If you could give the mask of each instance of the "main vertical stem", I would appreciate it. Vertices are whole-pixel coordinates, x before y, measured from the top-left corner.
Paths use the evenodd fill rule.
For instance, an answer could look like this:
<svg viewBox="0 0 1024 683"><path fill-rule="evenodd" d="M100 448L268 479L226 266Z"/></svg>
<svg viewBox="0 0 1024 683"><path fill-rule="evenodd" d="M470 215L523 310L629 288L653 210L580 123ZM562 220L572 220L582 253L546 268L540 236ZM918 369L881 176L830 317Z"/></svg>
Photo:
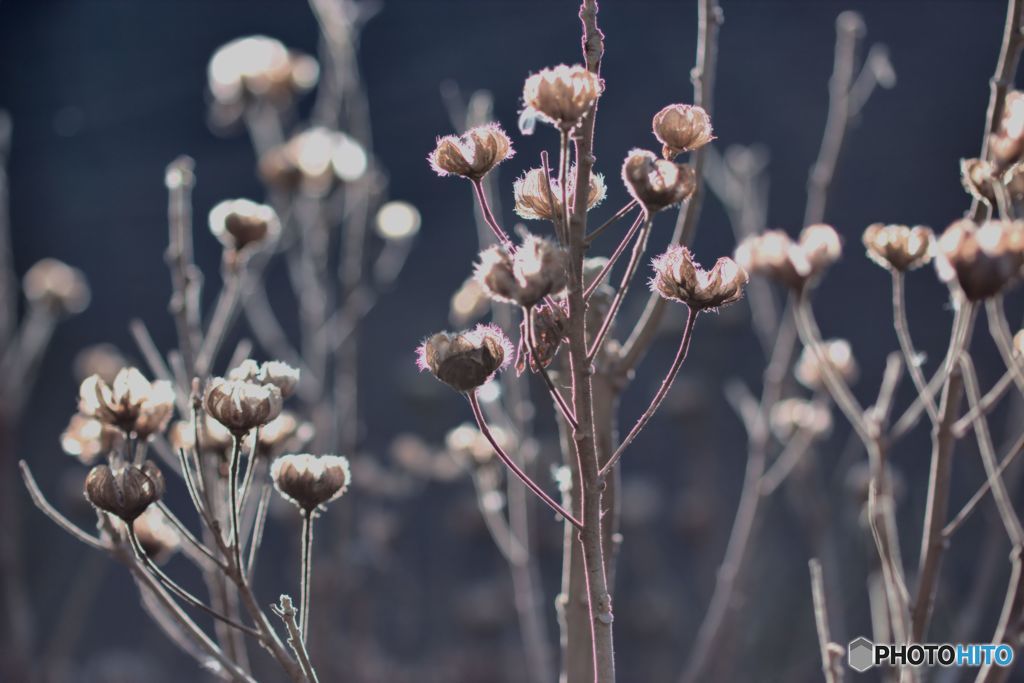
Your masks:
<svg viewBox="0 0 1024 683"><path fill-rule="evenodd" d="M586 306L584 295L583 263L586 249L585 241L587 198L585 192L577 192L569 225L570 276L568 337L574 413L578 423L571 435L579 468L578 499L582 512L583 528L579 535L586 581L594 670L593 680L597 683L612 683L615 679L613 648L612 607L604 559L602 529L602 485L600 481L593 412L592 365L587 357ZM597 0L583 0L579 14L583 27L583 49L587 68L594 73L599 73L603 47L603 35L597 27ZM596 111L596 104L577 130L575 143L576 159L575 187L588 187L594 162L593 140ZM587 645L577 641L579 635L570 632L567 647L570 651ZM570 603L580 596L568 595Z"/></svg>

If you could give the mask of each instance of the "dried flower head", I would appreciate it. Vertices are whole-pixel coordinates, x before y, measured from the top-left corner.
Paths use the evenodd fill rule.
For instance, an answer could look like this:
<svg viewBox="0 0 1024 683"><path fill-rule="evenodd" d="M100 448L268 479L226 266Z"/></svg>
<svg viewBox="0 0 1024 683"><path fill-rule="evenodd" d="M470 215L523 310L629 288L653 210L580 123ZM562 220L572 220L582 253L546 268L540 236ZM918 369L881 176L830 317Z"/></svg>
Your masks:
<svg viewBox="0 0 1024 683"><path fill-rule="evenodd" d="M822 342L821 349L823 356L840 377L848 383L854 381L858 372L858 368L848 341L841 339L835 339ZM801 384L812 390L818 390L824 388L823 370L817 354L809 347L805 347L802 352L795 366L794 375Z"/></svg>
<svg viewBox="0 0 1024 683"><path fill-rule="evenodd" d="M683 201L691 195L695 188L695 175L691 167L658 158L654 153L645 150L633 149L627 156L622 168L622 178L631 196L651 214Z"/></svg>
<svg viewBox="0 0 1024 683"><path fill-rule="evenodd" d="M523 99L526 106L536 111L547 121L567 131L578 125L595 104L603 89L601 79L581 65L568 66L563 64L552 68L546 68L528 77L524 85Z"/></svg>
<svg viewBox="0 0 1024 683"><path fill-rule="evenodd" d="M247 359L238 366L230 370L227 377L232 380L248 381L263 385L274 385L280 390L283 399L290 397L294 392L300 380L300 370L280 361L268 361L260 364L251 359Z"/></svg>
<svg viewBox="0 0 1024 683"><path fill-rule="evenodd" d="M498 245L489 248L480 254L480 261L475 270L475 276L485 293L494 300L516 304L529 308L548 296L562 291L567 283L567 252L550 240L528 233L520 246L510 255L507 247Z"/></svg>
<svg viewBox="0 0 1024 683"><path fill-rule="evenodd" d="M142 549L149 558L158 564L166 562L180 547L181 537L177 530L168 520L165 514L157 508L149 507L132 522L132 527Z"/></svg>
<svg viewBox="0 0 1024 683"><path fill-rule="evenodd" d="M23 280L23 291L29 305L42 307L54 315L60 316L81 313L88 306L91 296L87 280L82 272L56 259L46 258L35 263L25 274Z"/></svg>
<svg viewBox="0 0 1024 683"><path fill-rule="evenodd" d="M322 127L314 127L295 135L286 142L265 152L259 162L259 173L264 182L276 189L288 192L300 191L307 196L322 197L335 186L336 181L351 182L363 177L369 168L369 160L366 150L354 139L344 133Z"/></svg>
<svg viewBox="0 0 1024 683"><path fill-rule="evenodd" d="M956 283L970 301L976 301L992 297L1017 280L1024 258L1024 223L1004 221L988 221L980 226L968 220L959 220L950 225L939 238L936 244L936 270L941 280L948 283Z"/></svg>
<svg viewBox="0 0 1024 683"><path fill-rule="evenodd" d="M345 457L332 455L315 456L310 454L297 454L278 457L271 466L271 477L279 493L286 499L308 514L340 496L346 491L351 479L349 464Z"/></svg>
<svg viewBox="0 0 1024 683"><path fill-rule="evenodd" d="M471 330L456 333L440 332L429 337L417 350L417 364L421 371L428 370L438 379L460 392L473 391L488 381L509 362L512 354L511 342L496 325L478 325Z"/></svg>
<svg viewBox="0 0 1024 683"><path fill-rule="evenodd" d="M496 122L470 129L460 136L451 135L438 138L435 150L427 157L431 167L439 176L458 175L477 182L500 163L514 155L509 137Z"/></svg>
<svg viewBox="0 0 1024 683"><path fill-rule="evenodd" d="M711 270L705 270L693 260L691 253L686 247L675 245L652 261L655 274L651 281L651 288L666 299L679 301L696 310L712 309L735 302L742 296L743 288L748 280L746 272L730 258L720 257Z"/></svg>
<svg viewBox="0 0 1024 683"><path fill-rule="evenodd" d="M200 425L200 441L203 453L214 453L226 459L230 452L233 442L232 433L219 422L204 412ZM183 449L188 450L195 448L195 426L192 421L176 421L168 431L168 439L175 452Z"/></svg>
<svg viewBox="0 0 1024 683"><path fill-rule="evenodd" d="M827 407L819 403L797 398L789 398L776 403L771 412L771 425L776 435L780 440L785 441L789 439L798 432L804 432L816 440L827 437L832 427L832 418L831 413Z"/></svg>
<svg viewBox="0 0 1024 683"><path fill-rule="evenodd" d="M83 415L97 419L128 434L133 433L141 439L145 439L165 428L173 414L175 397L171 383L161 380L150 383L137 368L130 367L119 370L111 386L97 375L92 375L81 382L79 394L79 410Z"/></svg>
<svg viewBox="0 0 1024 683"><path fill-rule="evenodd" d="M269 206L256 203L246 199L223 200L211 210L209 216L209 226L211 231L227 250L240 251L251 245L255 247L275 240L280 231L280 225L276 212Z"/></svg>
<svg viewBox="0 0 1024 683"><path fill-rule="evenodd" d="M208 414L219 422L235 436L239 438L255 427L265 425L281 413L283 400L280 390L275 385L265 385L247 381L221 378L213 378L207 388L204 403Z"/></svg>
<svg viewBox="0 0 1024 683"><path fill-rule="evenodd" d="M928 263L932 257L932 246L934 242L934 234L930 228L923 226L909 227L905 225L884 225L879 223L868 226L863 235L863 243L870 259L886 269L902 272L915 269Z"/></svg>
<svg viewBox="0 0 1024 683"><path fill-rule="evenodd" d="M61 446L65 453L77 458L84 464L88 465L94 462L99 458L119 449L122 443L122 432L115 428L104 423L97 419L80 414L76 414L71 417L68 425L62 433L60 439Z"/></svg>
<svg viewBox="0 0 1024 683"><path fill-rule="evenodd" d="M529 170L514 183L515 210L520 217L529 220L547 220L553 222L561 222L561 186L557 179L549 176L546 183L543 167ZM594 208L605 198L607 191L603 176L597 173L591 173L589 181L589 190L587 200L587 210ZM569 170L566 186L566 194L571 207L575 193L576 166Z"/></svg>
<svg viewBox="0 0 1024 683"><path fill-rule="evenodd" d="M999 181L996 176L996 170L992 163L976 158L962 159L960 163L961 177L961 182L965 190L976 199L991 206L995 204Z"/></svg>
<svg viewBox="0 0 1024 683"><path fill-rule="evenodd" d="M840 257L842 250L840 238L832 226L817 224L806 227L795 242L783 231L773 230L745 239L736 249L734 258L748 273L765 275L794 290L800 290L817 279L826 269Z"/></svg>
<svg viewBox="0 0 1024 683"><path fill-rule="evenodd" d="M158 467L150 461L146 461L141 467L131 464L115 469L105 465L97 465L91 469L85 481L84 490L87 500L97 508L114 515L126 522L130 523L140 516L149 506L162 498L165 488L164 478Z"/></svg>
<svg viewBox="0 0 1024 683"><path fill-rule="evenodd" d="M999 125L990 137L988 149L996 173L1000 174L1018 163L1024 153L1024 93L1012 89L1005 97L1003 112Z"/></svg>
<svg viewBox="0 0 1024 683"><path fill-rule="evenodd" d="M319 67L315 59L304 54L287 49L280 41L264 36L257 35L234 40L222 46L213 54L208 67L208 82L211 93L218 103L230 104L249 99L263 99L280 103L288 103L294 95L310 90L317 82L319 75Z"/></svg>
<svg viewBox="0 0 1024 683"><path fill-rule="evenodd" d="M672 104L659 111L653 118L653 131L655 136L663 145L663 155L665 159L672 160L681 153L699 149L714 139L710 117L702 107L683 104Z"/></svg>

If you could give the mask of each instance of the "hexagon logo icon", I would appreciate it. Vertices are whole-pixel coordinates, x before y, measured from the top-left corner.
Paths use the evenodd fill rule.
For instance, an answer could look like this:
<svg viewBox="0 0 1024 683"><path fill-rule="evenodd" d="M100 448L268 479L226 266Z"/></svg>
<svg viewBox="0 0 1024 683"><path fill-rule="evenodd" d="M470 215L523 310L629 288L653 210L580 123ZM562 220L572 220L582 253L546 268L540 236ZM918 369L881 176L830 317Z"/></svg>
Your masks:
<svg viewBox="0 0 1024 683"><path fill-rule="evenodd" d="M873 643L864 637L859 637L848 644L848 661L849 665L854 671L863 672L867 670L873 666Z"/></svg>

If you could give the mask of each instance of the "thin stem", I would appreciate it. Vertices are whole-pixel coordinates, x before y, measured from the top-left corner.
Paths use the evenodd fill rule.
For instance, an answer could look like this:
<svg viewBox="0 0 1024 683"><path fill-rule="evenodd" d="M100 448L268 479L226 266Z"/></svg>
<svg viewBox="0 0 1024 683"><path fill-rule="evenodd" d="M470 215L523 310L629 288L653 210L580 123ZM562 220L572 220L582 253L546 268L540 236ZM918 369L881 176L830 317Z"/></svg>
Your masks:
<svg viewBox="0 0 1024 683"><path fill-rule="evenodd" d="M997 131L1001 122L1007 94L1013 85L1024 41L1021 31L1022 7L1022 0L1008 0L1006 18L1001 48L994 74L990 82L990 97L986 115L986 121L980 156L983 161L988 159L992 134ZM970 209L970 218L977 223L984 219L988 209L984 203L975 198Z"/></svg>
<svg viewBox="0 0 1024 683"><path fill-rule="evenodd" d="M213 552L213 551L200 541L196 537L173 512L164 502L160 501L155 504L156 506L168 521L177 529L178 533L196 549L215 564L219 568L224 569L225 565Z"/></svg>
<svg viewBox="0 0 1024 683"><path fill-rule="evenodd" d="M690 308L678 351L669 370L647 409L640 417L637 422L612 455L599 471L599 477L604 478L615 465L623 453L647 424L653 416L668 393L686 358L692 337L693 328L701 309Z"/></svg>
<svg viewBox="0 0 1024 683"><path fill-rule="evenodd" d="M808 562L811 579L811 586L815 620L822 663L822 669L827 683L840 683L843 679L843 672L840 662L842 657L836 655L832 649L833 644L830 637L827 605L821 563L817 558L813 558Z"/></svg>
<svg viewBox="0 0 1024 683"><path fill-rule="evenodd" d="M918 394L921 398L933 424L937 423L939 419L938 411L931 394L928 390L927 384L920 366L919 357L913 346L906 311L904 288L905 277L901 271L893 270L892 275L892 299L894 323L895 329L901 350L903 354L907 368Z"/></svg>
<svg viewBox="0 0 1024 683"><path fill-rule="evenodd" d="M300 603L299 613L300 629L303 643L308 642L308 632L310 620L309 616L311 585L313 529L314 514L310 511L305 511L303 515L302 528L301 570Z"/></svg>
<svg viewBox="0 0 1024 683"><path fill-rule="evenodd" d="M288 643L295 654L305 676L310 683L317 683L318 679L310 659L300 627L296 622L296 611L290 597L283 594L280 598L280 604L272 607L273 611L282 619L288 632Z"/></svg>
<svg viewBox="0 0 1024 683"><path fill-rule="evenodd" d="M574 429L579 427L571 407L553 382L547 370L538 359L536 333L534 326L534 320L533 307L524 309L524 314L527 331L527 341L531 358L531 364L544 381L550 394L563 416Z"/></svg>
<svg viewBox="0 0 1024 683"><path fill-rule="evenodd" d="M953 431L957 438L963 437L972 428L977 417L988 413L1003 397L1010 386L1014 383L1015 375L1014 370L1007 370L990 390L983 396L976 407L972 408L959 419L953 426Z"/></svg>
<svg viewBox="0 0 1024 683"><path fill-rule="evenodd" d="M472 183L476 197L486 224L490 227L500 243L506 246L511 246L512 242L505 230L499 225L492 212L484 190L482 182L474 180Z"/></svg>
<svg viewBox="0 0 1024 683"><path fill-rule="evenodd" d="M98 550L109 550L110 546L107 542L88 533L78 527L53 507L46 499L33 476L27 463L21 459L19 466L23 479L31 499L37 508L64 530L71 535L91 548Z"/></svg>
<svg viewBox="0 0 1024 683"><path fill-rule="evenodd" d="M616 212L615 214L599 227L593 230L585 237L584 241L587 246L591 245L602 233L628 214L633 209L638 205L637 200L632 200Z"/></svg>
<svg viewBox="0 0 1024 683"><path fill-rule="evenodd" d="M268 479L263 483L254 523L254 527L249 549L249 554L245 572L249 582L253 579L257 554L262 542L270 499L273 489Z"/></svg>
<svg viewBox="0 0 1024 683"><path fill-rule="evenodd" d="M606 262L602 269L588 286L584 292L584 299L588 301L593 293L600 285L611 270L633 237L643 224L646 218L645 214L641 214L632 225Z"/></svg>
<svg viewBox="0 0 1024 683"><path fill-rule="evenodd" d="M231 534L232 567L241 572L241 540L239 528L238 491L238 481L241 447L241 437L234 435L233 440L232 452L229 467L229 510Z"/></svg>
<svg viewBox="0 0 1024 683"><path fill-rule="evenodd" d="M175 320L179 347L188 377L195 377L196 355L200 340L199 289L201 285L201 275L193 260L192 239L192 218L191 195L195 182L193 171L194 162L191 158L183 156L172 162L167 168L165 179L168 191L169 242L166 257L172 275L172 295L169 308Z"/></svg>
<svg viewBox="0 0 1024 683"><path fill-rule="evenodd" d="M561 209L560 213L562 226L562 243L568 243L569 216L568 180L570 163L569 138L570 130L562 130L560 137L559 176L558 180L561 197Z"/></svg>
<svg viewBox="0 0 1024 683"><path fill-rule="evenodd" d="M499 459L532 491L555 512L571 523L578 529L582 529L582 525L558 503L552 498L521 469L499 444L493 435L481 409L475 392L470 392L466 394L479 429L491 445Z"/></svg>
<svg viewBox="0 0 1024 683"><path fill-rule="evenodd" d="M242 273L240 264L231 264L226 267L224 287L219 294L211 320L196 359L196 374L201 377L206 376L209 372L216 358L218 352L233 322L240 307L242 288Z"/></svg>
<svg viewBox="0 0 1024 683"><path fill-rule="evenodd" d="M644 254L652 224L652 219L651 215L644 215L644 222L636 239L630 260L623 275L620 285L615 294L600 328L594 336L587 354L587 360L592 361L600 349L615 320Z"/></svg>
<svg viewBox="0 0 1024 683"><path fill-rule="evenodd" d="M139 541L132 525L126 522L127 535L136 557L164 586L188 604L202 611L215 619L235 628L262 641L262 635L256 630L239 623L209 607L198 598L182 587L158 567L146 553Z"/></svg>
<svg viewBox="0 0 1024 683"><path fill-rule="evenodd" d="M990 490L991 483L988 477L975 493L961 509L945 527L942 532L943 537L948 540L967 520L975 510L980 502ZM996 471L998 476L1002 476L1006 469L1024 449L1024 432L1017 439L1000 462ZM976 420L981 419L982 413L973 411Z"/></svg>

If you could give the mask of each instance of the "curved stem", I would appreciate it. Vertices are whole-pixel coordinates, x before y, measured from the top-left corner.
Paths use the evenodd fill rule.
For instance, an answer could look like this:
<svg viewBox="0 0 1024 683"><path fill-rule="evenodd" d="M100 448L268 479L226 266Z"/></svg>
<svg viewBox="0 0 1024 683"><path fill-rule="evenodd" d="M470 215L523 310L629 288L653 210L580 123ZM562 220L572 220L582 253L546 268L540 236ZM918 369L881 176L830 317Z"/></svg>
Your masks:
<svg viewBox="0 0 1024 683"><path fill-rule="evenodd" d="M522 470L497 442L488 425L481 409L475 392L470 392L466 394L479 429L491 445L499 459L533 492L554 511L571 523L578 529L582 530L582 524L577 520L552 498Z"/></svg>
<svg viewBox="0 0 1024 683"><path fill-rule="evenodd" d="M905 276L902 272L893 270L892 275L892 299L894 323L895 329L901 350L903 354L908 371L918 393L921 398L933 424L937 423L939 419L938 411L919 363L919 357L913 345L906 313L906 307L904 289Z"/></svg>
<svg viewBox="0 0 1024 683"><path fill-rule="evenodd" d="M564 417L573 428L577 428L578 424L572 410L559 390L554 384L546 368L538 360L536 335L534 325L533 308L524 308L524 315L526 319L527 337L531 359L531 363L536 371L543 379L553 399Z"/></svg>
<svg viewBox="0 0 1024 683"><path fill-rule="evenodd" d="M692 337L692 333L695 322L700 312L698 308L690 308L678 351L670 368L647 410L640 417L637 422L612 455L599 471L599 477L603 478L617 462L625 450L632 442L653 416L666 396L681 368L686 358Z"/></svg>
<svg viewBox="0 0 1024 683"><path fill-rule="evenodd" d="M473 180L472 183L477 201L484 219L486 223L491 229L501 244L510 247L512 243L510 238L503 228L499 225L490 207L482 182Z"/></svg>
<svg viewBox="0 0 1024 683"><path fill-rule="evenodd" d="M241 540L239 526L238 493L238 481L241 447L241 437L233 436L232 453L229 468L229 508L231 535L231 547L233 567L241 572Z"/></svg>
<svg viewBox="0 0 1024 683"><path fill-rule="evenodd" d="M584 299L588 301L593 293L600 285L612 268L642 224L645 219L645 215L641 214L633 224L611 255L602 269L588 286L584 292Z"/></svg>
<svg viewBox="0 0 1024 683"><path fill-rule="evenodd" d="M616 212L615 214L599 227L588 233L584 240L585 245L589 247L590 244L606 230L628 214L634 208L638 205L637 200L632 200Z"/></svg>

